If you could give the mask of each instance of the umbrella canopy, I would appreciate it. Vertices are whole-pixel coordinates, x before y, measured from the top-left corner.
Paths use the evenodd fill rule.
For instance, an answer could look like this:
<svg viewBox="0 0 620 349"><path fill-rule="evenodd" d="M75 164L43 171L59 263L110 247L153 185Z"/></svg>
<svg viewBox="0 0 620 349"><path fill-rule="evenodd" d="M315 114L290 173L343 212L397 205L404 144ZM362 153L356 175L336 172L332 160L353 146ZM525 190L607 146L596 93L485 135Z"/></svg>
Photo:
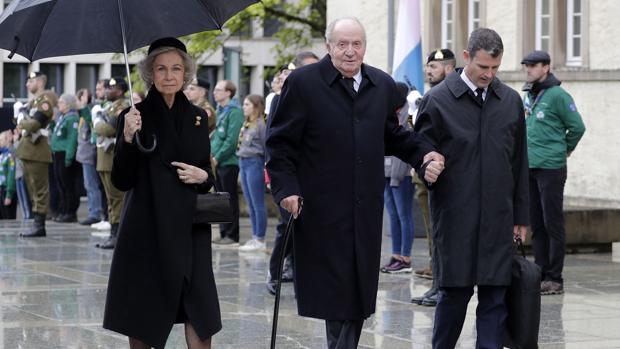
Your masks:
<svg viewBox="0 0 620 349"><path fill-rule="evenodd" d="M237 12L258 1L252 0L105 0L13 0L0 16L0 47L23 56L31 61L48 57L94 53L123 53L123 36L120 18L124 18L127 52L150 44L154 40L164 37L177 37L207 30L220 29L224 22Z"/></svg>

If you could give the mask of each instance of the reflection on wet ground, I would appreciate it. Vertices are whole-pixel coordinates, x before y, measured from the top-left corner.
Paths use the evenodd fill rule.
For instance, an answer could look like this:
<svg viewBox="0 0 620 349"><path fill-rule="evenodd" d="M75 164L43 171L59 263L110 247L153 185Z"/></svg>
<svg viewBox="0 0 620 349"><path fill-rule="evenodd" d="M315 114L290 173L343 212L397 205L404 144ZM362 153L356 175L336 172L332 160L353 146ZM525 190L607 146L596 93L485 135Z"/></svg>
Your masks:
<svg viewBox="0 0 620 349"><path fill-rule="evenodd" d="M48 238L24 239L17 236L29 226L19 221L0 221L0 348L66 349L71 348L128 348L126 337L101 328L108 273L113 252L93 248L102 237L92 236L93 230L74 224L48 223ZM620 263L612 261L612 254L569 255L566 260L564 295L543 297L540 337L540 348L620 348ZM223 328L213 339L213 348L269 348L273 301L264 286L269 255L265 253L240 253L235 249L214 249L213 262L222 312ZM412 305L409 298L422 294L430 285L430 281L404 274L400 275L381 275L376 314L366 321L359 348L430 348L434 308ZM297 316L292 284L284 284L279 325L278 348L325 348L324 322ZM459 348L473 348L475 344L475 296L468 310L468 315L459 344ZM424 267L428 260L426 240L416 239L413 253L415 269ZM166 348L186 348L182 327L175 325ZM242 242L250 237L249 220L242 219ZM269 220L268 247L272 244L275 220ZM389 257L390 239L384 237L384 263Z"/></svg>

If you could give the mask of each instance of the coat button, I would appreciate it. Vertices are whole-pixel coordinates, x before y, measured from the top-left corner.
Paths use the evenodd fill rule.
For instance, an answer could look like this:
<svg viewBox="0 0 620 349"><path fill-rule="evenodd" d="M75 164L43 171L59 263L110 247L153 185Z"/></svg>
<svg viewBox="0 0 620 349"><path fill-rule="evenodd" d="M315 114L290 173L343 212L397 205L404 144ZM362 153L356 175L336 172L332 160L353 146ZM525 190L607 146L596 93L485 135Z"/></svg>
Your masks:
<svg viewBox="0 0 620 349"><path fill-rule="evenodd" d="M362 164L363 162L362 158L358 156L357 158L356 156L356 160L357 164Z"/></svg>
<svg viewBox="0 0 620 349"><path fill-rule="evenodd" d="M354 117L354 122L357 123L361 122L360 121L360 119L356 117L355 119Z"/></svg>

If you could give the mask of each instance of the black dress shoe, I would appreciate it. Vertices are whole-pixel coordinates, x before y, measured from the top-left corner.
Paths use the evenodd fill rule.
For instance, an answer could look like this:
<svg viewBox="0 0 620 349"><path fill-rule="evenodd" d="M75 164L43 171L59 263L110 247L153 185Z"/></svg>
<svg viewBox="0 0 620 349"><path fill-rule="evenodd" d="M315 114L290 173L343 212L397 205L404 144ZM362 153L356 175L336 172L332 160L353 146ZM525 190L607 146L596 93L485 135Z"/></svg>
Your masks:
<svg viewBox="0 0 620 349"><path fill-rule="evenodd" d="M80 225L89 225L100 222L102 220L95 218L89 217L79 222Z"/></svg>
<svg viewBox="0 0 620 349"><path fill-rule="evenodd" d="M422 305L423 300L426 298L423 294L422 296L414 297L411 300L411 302L418 305Z"/></svg>
<svg viewBox="0 0 620 349"><path fill-rule="evenodd" d="M437 305L438 297L439 293L438 292L434 294L423 299L421 305L425 306L429 306L433 307Z"/></svg>
<svg viewBox="0 0 620 349"><path fill-rule="evenodd" d="M95 245L97 248L104 249L114 249L117 241L117 238L115 237L110 237L102 243L98 243Z"/></svg>
<svg viewBox="0 0 620 349"><path fill-rule="evenodd" d="M19 234L22 237L28 238L33 237L45 237L46 235L46 231L44 227L42 229L32 230L28 232Z"/></svg>
<svg viewBox="0 0 620 349"><path fill-rule="evenodd" d="M61 223L70 223L77 222L77 218L75 214L63 214L56 220L54 221Z"/></svg>

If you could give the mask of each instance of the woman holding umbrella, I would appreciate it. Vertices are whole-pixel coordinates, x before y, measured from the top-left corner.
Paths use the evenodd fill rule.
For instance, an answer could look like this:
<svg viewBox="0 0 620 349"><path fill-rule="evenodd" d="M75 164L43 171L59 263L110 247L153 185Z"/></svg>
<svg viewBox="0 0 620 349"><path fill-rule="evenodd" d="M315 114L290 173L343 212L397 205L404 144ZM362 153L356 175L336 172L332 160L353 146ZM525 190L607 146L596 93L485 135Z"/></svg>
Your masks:
<svg viewBox="0 0 620 349"><path fill-rule="evenodd" d="M191 104L181 90L192 81L196 65L187 54L185 45L175 38L158 39L149 46L148 55L140 64L140 73L149 91L145 100L120 115L112 173L112 181L117 188L126 192L118 239L111 266L104 318L104 328L128 335L131 348L163 348L174 323L184 323L186 339L189 348L210 348L211 336L221 329L220 311L211 263L211 225L192 225L197 193L206 193L214 185L210 167L210 149L207 116L204 110ZM154 152L140 153L134 141L134 134L141 129L144 135L155 135L158 141ZM150 137L142 137L143 144L148 142Z"/></svg>

